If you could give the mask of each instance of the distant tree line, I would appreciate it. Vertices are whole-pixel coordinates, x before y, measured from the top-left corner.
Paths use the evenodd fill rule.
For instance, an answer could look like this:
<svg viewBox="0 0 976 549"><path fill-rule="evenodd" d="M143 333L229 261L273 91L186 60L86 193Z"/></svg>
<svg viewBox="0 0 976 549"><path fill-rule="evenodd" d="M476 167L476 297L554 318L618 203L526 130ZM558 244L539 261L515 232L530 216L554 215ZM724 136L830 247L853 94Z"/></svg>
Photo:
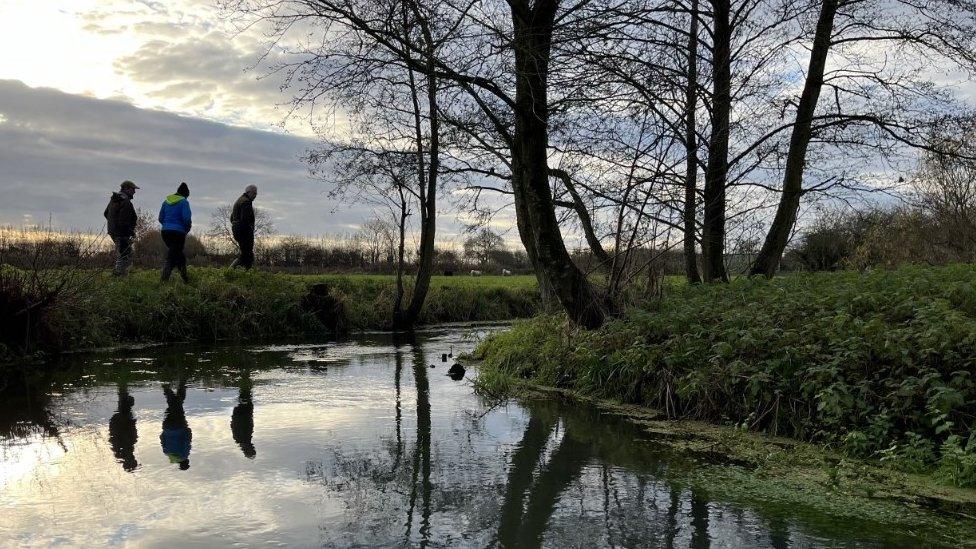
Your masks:
<svg viewBox="0 0 976 549"><path fill-rule="evenodd" d="M270 221L260 222L265 217L259 213L257 231L260 236L255 252L259 268L296 273L355 273L394 274L397 268L395 236L388 222L377 218L366 220L358 233L318 238L299 236L275 235ZM5 264L27 268L42 257L45 267L105 267L113 262L112 252L106 238L82 233L70 233L38 228L0 229L0 256ZM503 270L524 274L532 271L524 252L510 250L499 235L487 229L480 229L475 236L468 237L459 249L435 247L433 266L435 274L463 275L470 270L478 270L486 274L501 274ZM203 238L190 234L187 239L186 254L190 265L221 267L229 265L236 255L233 239L220 223L224 216L215 214L213 223ZM144 268L157 268L165 253L165 247L151 217L140 209L135 242L135 265ZM403 268L410 272L416 272L418 252L406 251Z"/></svg>

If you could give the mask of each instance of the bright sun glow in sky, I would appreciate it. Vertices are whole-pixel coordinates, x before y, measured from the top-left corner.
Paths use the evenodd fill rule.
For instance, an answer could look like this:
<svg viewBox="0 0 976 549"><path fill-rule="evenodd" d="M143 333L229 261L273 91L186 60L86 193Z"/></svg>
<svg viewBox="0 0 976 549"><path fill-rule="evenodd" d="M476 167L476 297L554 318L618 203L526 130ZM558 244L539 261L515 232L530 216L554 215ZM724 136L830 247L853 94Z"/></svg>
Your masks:
<svg viewBox="0 0 976 549"><path fill-rule="evenodd" d="M32 87L50 87L69 93L103 99L120 99L139 107L164 110L236 125L262 129L280 129L284 115L277 107L289 98L278 89L279 80L259 78L266 70L252 67L266 47L257 28L242 33L218 13L211 0L74 0L67 2L52 0L0 0L0 51L11 52L0 57L0 79L18 80ZM310 136L311 132L305 120L292 120L284 126L291 133Z"/></svg>
<svg viewBox="0 0 976 549"><path fill-rule="evenodd" d="M104 35L86 31L82 14L96 10L98 2L91 0L76 0L69 3L46 0L6 0L0 4L0 47L6 54L0 57L0 78L20 80L31 86L53 87L72 93L82 93L104 98L131 92L132 85L112 67L119 54L130 53L140 45L141 40L131 33L124 32Z"/></svg>

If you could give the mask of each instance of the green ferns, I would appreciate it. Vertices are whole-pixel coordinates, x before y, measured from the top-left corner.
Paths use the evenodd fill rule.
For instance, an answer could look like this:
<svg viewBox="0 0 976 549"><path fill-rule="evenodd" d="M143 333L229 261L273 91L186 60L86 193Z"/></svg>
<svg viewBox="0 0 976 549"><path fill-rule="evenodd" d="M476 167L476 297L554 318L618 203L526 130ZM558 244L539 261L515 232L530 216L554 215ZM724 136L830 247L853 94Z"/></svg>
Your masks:
<svg viewBox="0 0 976 549"><path fill-rule="evenodd" d="M478 351L486 369L598 397L651 406L673 417L729 422L764 432L832 443L855 455L880 457L905 470L937 470L946 481L963 486L976 486L976 378L976 266L913 268L864 274L853 272L795 275L771 280L736 280L732 284L676 288L651 310L637 310L593 333L571 328L560 318L548 317L520 323L483 343Z"/></svg>

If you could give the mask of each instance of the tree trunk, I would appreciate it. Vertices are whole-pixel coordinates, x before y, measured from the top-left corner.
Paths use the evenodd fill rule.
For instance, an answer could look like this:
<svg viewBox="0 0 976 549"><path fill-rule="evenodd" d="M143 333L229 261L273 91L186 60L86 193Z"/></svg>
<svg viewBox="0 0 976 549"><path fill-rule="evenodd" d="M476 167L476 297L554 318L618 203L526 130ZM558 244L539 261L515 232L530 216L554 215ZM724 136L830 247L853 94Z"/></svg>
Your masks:
<svg viewBox="0 0 976 549"><path fill-rule="evenodd" d="M540 288L547 281L573 322L590 329L599 327L604 322L605 314L596 293L584 274L571 260L561 235L549 182L548 153L548 112L547 83L553 25L559 0L537 0L530 6L526 0L512 0L510 4L513 18L516 79L515 126L512 148L512 183L521 238L526 247L540 277Z"/></svg>
<svg viewBox="0 0 976 549"><path fill-rule="evenodd" d="M696 112L698 99L697 92L698 79L697 74L698 38L699 27L698 16L699 0L691 0L691 22L689 32L686 101L686 137L685 141L686 155L685 199L683 216L684 230L684 255L686 275L689 283L696 284L702 282L697 263L696 244L697 174L698 168L696 122Z"/></svg>
<svg viewBox="0 0 976 549"><path fill-rule="evenodd" d="M761 249L750 271L750 276L772 277L776 272L796 221L801 198L803 193L802 184L807 152L812 135L812 123L822 89L826 61L829 50L839 0L823 0L817 24L804 88L798 105L787 158L782 195L772 224Z"/></svg>
<svg viewBox="0 0 976 549"><path fill-rule="evenodd" d="M595 231L590 213L575 186L568 172L561 169L551 169L549 174L561 180L569 193L573 201L573 207L576 212L586 240L592 253L603 266L610 264L611 260L610 255L606 252Z"/></svg>
<svg viewBox="0 0 976 549"><path fill-rule="evenodd" d="M417 17L425 44L424 74L426 78L429 142L428 151L429 159L425 158L424 139L422 128L422 116L413 68L408 68L413 108L417 163L418 196L420 204L420 245L418 259L418 268L410 303L406 311L396 319L397 328L410 329L418 322L428 293L433 270L436 229L436 197L439 166L439 122L437 106L437 82L434 65L434 40L422 17L420 17L415 3L410 3L410 8ZM406 5L404 11L404 36L410 36ZM401 260L404 253L401 245Z"/></svg>
<svg viewBox="0 0 976 549"><path fill-rule="evenodd" d="M401 188L400 193L400 214L398 222L398 243L396 273L396 294L394 302L393 319L394 328L399 329L403 323L403 313L402 306L404 294L404 287L403 278L404 276L406 220L408 204Z"/></svg>
<svg viewBox="0 0 976 549"><path fill-rule="evenodd" d="M724 263L726 208L726 190L728 167L731 97L731 68L730 63L731 47L730 0L712 0L713 12L713 91L711 121L711 133L708 150L709 154L703 198L704 221L702 238L703 278L705 282L724 281L728 279Z"/></svg>
<svg viewBox="0 0 976 549"><path fill-rule="evenodd" d="M439 121L437 107L437 80L434 74L432 43L428 34L427 83L427 92L430 140L428 153L429 157L425 179L421 165L421 185L420 189L421 205L421 229L417 276L415 281L414 290L405 320L412 326L418 321L428 292L433 271L433 262L435 250L437 178L440 164L439 155Z"/></svg>

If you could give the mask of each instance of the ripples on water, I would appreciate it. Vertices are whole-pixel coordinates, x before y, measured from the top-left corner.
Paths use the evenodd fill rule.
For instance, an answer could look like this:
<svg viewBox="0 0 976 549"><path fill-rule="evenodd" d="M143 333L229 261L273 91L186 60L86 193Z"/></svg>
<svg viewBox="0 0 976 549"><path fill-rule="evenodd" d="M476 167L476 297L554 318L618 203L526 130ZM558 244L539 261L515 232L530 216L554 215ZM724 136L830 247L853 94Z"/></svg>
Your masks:
<svg viewBox="0 0 976 549"><path fill-rule="evenodd" d="M0 543L7 545L267 546L678 547L732 547L843 546L883 544L877 535L820 517L794 518L787 512L763 512L713 501L668 479L667 470L680 464L640 438L635 427L584 406L544 402L489 404L473 394L469 380L450 381L441 354L469 350L484 328L452 327L419 334L414 341L395 341L388 335L372 334L330 344L247 347L170 347L69 359L66 372L6 387L0 399Z"/></svg>

